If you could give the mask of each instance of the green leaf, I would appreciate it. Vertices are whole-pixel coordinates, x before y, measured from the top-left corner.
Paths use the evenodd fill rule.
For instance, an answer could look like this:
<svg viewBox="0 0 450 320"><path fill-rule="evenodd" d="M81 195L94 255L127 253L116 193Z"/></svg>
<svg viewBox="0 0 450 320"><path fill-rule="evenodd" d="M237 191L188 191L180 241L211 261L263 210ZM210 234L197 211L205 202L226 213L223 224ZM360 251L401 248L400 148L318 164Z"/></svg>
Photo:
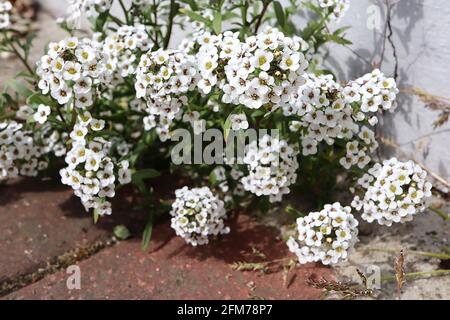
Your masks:
<svg viewBox="0 0 450 320"><path fill-rule="evenodd" d="M151 194L144 182L145 179L150 179L159 176L160 174L157 170L151 169L144 169L142 170L136 171L132 176L132 181L133 183L144 196L149 197Z"/></svg>
<svg viewBox="0 0 450 320"><path fill-rule="evenodd" d="M306 216L305 214L290 206L287 206L285 209L285 211L289 214L293 215L295 217L302 217Z"/></svg>
<svg viewBox="0 0 450 320"><path fill-rule="evenodd" d="M160 176L160 172L154 169L145 169L137 171L132 175L132 180L135 181L141 180L154 178Z"/></svg>
<svg viewBox="0 0 450 320"><path fill-rule="evenodd" d="M195 21L203 22L204 23L208 26L211 26L211 20L208 19L195 12L184 9L180 9L179 11L184 14L185 14L190 18Z"/></svg>
<svg viewBox="0 0 450 320"><path fill-rule="evenodd" d="M188 4L193 11L197 11L198 10L198 6L196 2L197 1L191 0L181 0L181 2Z"/></svg>
<svg viewBox="0 0 450 320"><path fill-rule="evenodd" d="M279 1L274 1L273 3L275 12L277 19L278 23L283 27L285 26L286 20L284 11L282 6Z"/></svg>
<svg viewBox="0 0 450 320"><path fill-rule="evenodd" d="M131 235L131 234L127 227L123 225L116 225L113 231L114 236L121 240L125 240L129 238Z"/></svg>
<svg viewBox="0 0 450 320"><path fill-rule="evenodd" d="M217 185L217 177L214 170L210 172L208 179L210 184L213 186Z"/></svg>
<svg viewBox="0 0 450 320"><path fill-rule="evenodd" d="M104 12L100 13L95 21L95 31L100 32L102 32L105 25L108 17L109 15L109 10L108 10Z"/></svg>
<svg viewBox="0 0 450 320"><path fill-rule="evenodd" d="M16 92L21 96L25 98L27 98L33 94L33 91L32 91L26 86L20 82L14 79L11 80L10 80L6 83L5 87L8 87L12 89Z"/></svg>
<svg viewBox="0 0 450 320"><path fill-rule="evenodd" d="M147 223L144 230L142 238L141 247L142 250L146 250L149 246L152 234L153 226L153 214L152 212L149 216Z"/></svg>
<svg viewBox="0 0 450 320"><path fill-rule="evenodd" d="M321 16L323 11L320 7L314 6L313 4L305 2L303 2L303 5L307 8L319 15Z"/></svg>
<svg viewBox="0 0 450 320"><path fill-rule="evenodd" d="M333 34L335 35L339 35L345 32L346 31L351 28L350 26L347 26L340 28L334 31Z"/></svg>
<svg viewBox="0 0 450 320"><path fill-rule="evenodd" d="M93 221L95 225L98 221L99 217L99 211L96 207L96 209L94 209L93 216Z"/></svg>
<svg viewBox="0 0 450 320"><path fill-rule="evenodd" d="M335 43L343 45L351 45L352 43L352 42L342 37L334 35L327 35L325 36L326 40L335 42Z"/></svg>
<svg viewBox="0 0 450 320"><path fill-rule="evenodd" d="M231 130L231 116L235 113L231 113L227 118L223 126L224 135L224 139L226 143L227 142L230 130Z"/></svg>
<svg viewBox="0 0 450 320"><path fill-rule="evenodd" d="M221 13L218 11L216 11L215 13L214 11L213 29L216 34L220 34L221 33L222 17Z"/></svg>
<svg viewBox="0 0 450 320"><path fill-rule="evenodd" d="M50 106L54 104L52 100L38 92L36 92L28 97L27 100L27 104L30 105L37 105L42 104Z"/></svg>

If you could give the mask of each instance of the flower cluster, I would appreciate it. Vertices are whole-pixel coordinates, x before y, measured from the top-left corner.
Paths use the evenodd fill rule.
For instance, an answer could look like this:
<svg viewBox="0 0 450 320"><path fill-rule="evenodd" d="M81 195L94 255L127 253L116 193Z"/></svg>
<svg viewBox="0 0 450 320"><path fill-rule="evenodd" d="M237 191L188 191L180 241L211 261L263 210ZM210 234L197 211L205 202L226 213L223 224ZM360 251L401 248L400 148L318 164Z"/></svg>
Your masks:
<svg viewBox="0 0 450 320"><path fill-rule="evenodd" d="M186 186L175 191L176 198L172 205L171 216L172 214L171 226L175 231L177 235L182 237L187 243L194 246L208 244L210 236L216 236L220 234L226 234L230 232L229 227L225 227L224 222L226 218L226 212L224 208L224 202L214 195L208 187L196 188L190 189Z"/></svg>
<svg viewBox="0 0 450 320"><path fill-rule="evenodd" d="M345 89L346 101L350 103L357 101L361 101L361 111L364 113L374 113L380 110L390 111L391 112L395 110L397 106L396 97L399 91L393 78L386 77L379 69L376 69L371 72L356 80L349 83Z"/></svg>
<svg viewBox="0 0 450 320"><path fill-rule="evenodd" d="M290 237L287 243L290 251L296 254L301 264L320 261L326 265L333 263L334 264L347 259L348 252L354 245L357 241L358 229L357 230L358 222L351 213L351 208L347 206L343 207L341 204L337 203L325 205L323 210L319 212L311 212L306 216L297 219L297 231L295 235Z"/></svg>
<svg viewBox="0 0 450 320"><path fill-rule="evenodd" d="M199 46L196 58L201 78L197 86L204 94L208 94L216 84L223 93L221 101L228 104L243 105L251 109L258 109L264 106L271 112L282 104L292 102L292 97L304 82L303 75L308 65L303 53L307 44L299 37L289 38L275 28L268 27L265 31L247 38L244 43L238 40L238 33L226 32L219 35L212 35L205 32L197 36L194 44L187 48Z"/></svg>
<svg viewBox="0 0 450 320"><path fill-rule="evenodd" d="M105 198L112 198L115 194L115 187L116 177L120 184L126 184L131 182L131 174L128 161L121 161L118 169L115 164L116 160L109 157L110 148L112 143L107 141L101 137L97 137L93 134L103 129L106 122L92 118L88 111L78 117L78 121L70 135L72 142L72 148L67 153L65 160L67 167L60 170L60 174L62 178L62 183L70 186L74 191L75 195L79 197L86 210L93 208L96 209L99 215L107 215L111 214L111 203Z"/></svg>
<svg viewBox="0 0 450 320"><path fill-rule="evenodd" d="M59 18L58 21L60 23L64 23L68 28L72 29L78 26L81 18L84 13L89 18L97 17L101 13L108 11L111 7L113 0L69 0L70 5L67 8L65 17Z"/></svg>
<svg viewBox="0 0 450 320"><path fill-rule="evenodd" d="M102 44L102 52L106 59L106 65L107 69L114 72L112 83L113 86L123 78L128 76L134 74L136 67L139 62L140 53L146 52L151 48L152 44L150 40L145 25L137 24L133 26L124 25L118 28L118 30L107 37Z"/></svg>
<svg viewBox="0 0 450 320"><path fill-rule="evenodd" d="M368 153L372 152L379 146L374 138L373 132L365 126L360 127L359 123L360 118L355 114L355 111L347 100L345 88L336 83L330 75L326 75L316 76L312 74L308 74L306 83L299 90L296 104L283 107L283 112L285 116L294 116L299 118L290 122L290 130L295 132L299 131L300 133L302 148L302 155L307 156L317 154L319 145L322 141L329 145L333 145L337 139L350 140L352 148L348 148L346 156L340 159L340 163L348 169L353 165L357 165L361 168L365 167L370 160Z"/></svg>
<svg viewBox="0 0 450 320"><path fill-rule="evenodd" d="M1 0L0 1L0 30L5 29L7 29L10 25L11 24L10 17L10 11L12 10L12 6L10 2L9 1Z"/></svg>
<svg viewBox="0 0 450 320"><path fill-rule="evenodd" d="M54 134L49 138L43 139L42 144L37 144L34 138L35 134L29 130L25 130L24 125L15 121L0 122L0 181L9 178L17 177L19 174L23 176L36 176L38 172L47 168L48 163L43 156L50 152L57 139Z"/></svg>
<svg viewBox="0 0 450 320"><path fill-rule="evenodd" d="M96 42L89 39L78 40L78 38L73 37L56 43L50 43L48 53L41 58L37 63L37 73L40 78L39 87L44 95L50 93L51 97L57 101L61 106L73 101L76 108L84 109L92 105L100 83L108 81L105 64L101 56L100 45Z"/></svg>
<svg viewBox="0 0 450 320"><path fill-rule="evenodd" d="M136 81L135 86L137 98L144 98L147 103L147 112L150 115L144 118L144 124L146 131L156 127L156 131L162 141L167 139L170 127L175 117L180 116L182 112L181 107L187 104L187 98L186 93L195 87L197 73L194 62L191 57L179 51L169 51L160 50L153 52L149 52L142 56L136 73Z"/></svg>
<svg viewBox="0 0 450 320"><path fill-rule="evenodd" d="M427 198L431 197L431 192L432 184L426 181L427 173L418 165L412 161L404 162L400 162L395 157L389 160L385 160L382 165L378 163L371 168L365 175L358 180L358 184L362 189L366 191L362 199L356 195L351 205L358 210L362 210L362 218L369 222L377 221L381 225L391 226L393 222L400 223L411 221L414 215L424 211Z"/></svg>
<svg viewBox="0 0 450 320"><path fill-rule="evenodd" d="M350 4L350 0L318 0L319 4L320 7L323 8L328 9L330 13L332 18L337 21L338 21L343 17L345 13L349 8Z"/></svg>
<svg viewBox="0 0 450 320"><path fill-rule="evenodd" d="M290 193L289 186L296 182L299 165L297 160L298 148L296 145L291 146L286 141L267 135L265 135L257 141L253 141L247 146L245 156L243 161L247 166L248 174L240 179L245 189L258 196L269 196L270 202L278 202L282 200L283 195Z"/></svg>

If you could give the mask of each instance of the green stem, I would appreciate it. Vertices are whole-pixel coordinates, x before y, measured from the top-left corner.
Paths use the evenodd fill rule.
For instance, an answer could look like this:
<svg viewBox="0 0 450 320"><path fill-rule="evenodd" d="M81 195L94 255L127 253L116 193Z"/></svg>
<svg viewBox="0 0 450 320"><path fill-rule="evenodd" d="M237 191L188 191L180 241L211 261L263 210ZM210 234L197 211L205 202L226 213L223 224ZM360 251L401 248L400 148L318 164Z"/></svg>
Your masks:
<svg viewBox="0 0 450 320"><path fill-rule="evenodd" d="M18 50L14 45L13 42L8 39L9 41L10 46L14 53L20 60L26 68L30 74L34 76L34 71L28 63L26 59L22 56Z"/></svg>
<svg viewBox="0 0 450 320"><path fill-rule="evenodd" d="M430 252L418 251L408 251L405 253L413 255L422 256L440 259L441 260L450 260L450 256L449 254L439 253ZM376 249L368 249L371 251L385 252L394 253L398 253L399 251L400 250L386 249L380 249L374 248Z"/></svg>
<svg viewBox="0 0 450 320"><path fill-rule="evenodd" d="M123 24L125 23L118 18L114 16L110 13L109 12L109 16L113 22L114 22L119 26L125 25Z"/></svg>
<svg viewBox="0 0 450 320"><path fill-rule="evenodd" d="M405 276L407 278L418 278L426 276L433 276L450 275L450 270L446 269L437 269L439 270L427 271L418 272L406 273ZM389 275L391 276L386 276L381 278L382 283L383 282L389 282L397 280L395 275Z"/></svg>
<svg viewBox="0 0 450 320"><path fill-rule="evenodd" d="M270 5L271 1L263 1L263 7L261 12L256 23L255 29L255 33L257 33L260 26L262 22L264 16L267 10L269 5Z"/></svg>
<svg viewBox="0 0 450 320"><path fill-rule="evenodd" d="M14 112L8 112L10 113L6 113L2 115L0 115L0 121L12 119L15 117L16 113Z"/></svg>
<svg viewBox="0 0 450 320"><path fill-rule="evenodd" d="M444 221L446 221L450 219L450 218L447 214L436 208L430 207L428 209L440 216Z"/></svg>
<svg viewBox="0 0 450 320"><path fill-rule="evenodd" d="M131 24L130 23L128 12L123 2L123 0L119 0L119 3L123 11L127 25Z"/></svg>
<svg viewBox="0 0 450 320"><path fill-rule="evenodd" d="M176 9L176 5L174 0L171 0L170 3L169 22L167 26L167 29L166 34L164 39L163 48L166 49L168 48L171 36L173 24L173 21L176 14L175 9Z"/></svg>

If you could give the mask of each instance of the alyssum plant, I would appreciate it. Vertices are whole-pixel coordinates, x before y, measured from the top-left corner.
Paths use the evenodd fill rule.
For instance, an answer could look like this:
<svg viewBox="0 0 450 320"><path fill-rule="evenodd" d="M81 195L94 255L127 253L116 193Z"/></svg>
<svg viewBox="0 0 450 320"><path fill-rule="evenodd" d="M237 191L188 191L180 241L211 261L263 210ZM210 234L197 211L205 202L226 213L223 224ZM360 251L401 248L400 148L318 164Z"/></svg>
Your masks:
<svg viewBox="0 0 450 320"><path fill-rule="evenodd" d="M350 42L343 37L346 27L330 32L329 22L339 20L349 6L349 0L291 1L285 8L277 1L197 1L149 0L117 1L117 7L124 10L119 16L112 13L113 0L72 0L66 16L57 22L69 32L67 39L58 39L48 44L45 54L33 65L27 62L32 36L22 37L15 28L14 10L7 1L1 0L0 8L1 50L15 54L25 65L27 71L7 83L0 104L0 179L49 173L48 168L58 167L62 183L71 187L87 210L92 210L95 217L112 214L111 201L118 187L131 183L146 197L150 216L144 237L146 246L155 213L169 211L155 202L145 181L163 173L176 172L191 184L176 191L171 211L173 229L192 246L206 244L212 237L230 232L226 221L227 213L245 204L255 205L264 212L271 203L280 203L287 194L306 192L312 194L322 210L304 215L294 209L288 210L298 215L297 226L287 244L302 263L317 261L327 264L346 260L348 252L357 241L358 223L350 207L338 203L328 204L338 186L336 177L343 177L344 184L354 195L353 208L363 213L357 218L389 226L396 222L405 222L424 210L432 185L426 181L426 173L417 164L390 159L378 164L371 158L378 147L373 128L382 112L395 110L398 90L394 80L375 70L353 81L339 82L321 63L323 45L331 41L345 46ZM198 134L212 127L228 132L249 129L278 129L278 136L264 135L248 144L242 163L226 158L223 165L173 165L167 160L173 147L172 134L179 127ZM92 24L92 36L76 37L79 20L86 16ZM304 8L313 15L301 30L293 22L293 17ZM170 48L173 29L193 29L181 43Z"/></svg>

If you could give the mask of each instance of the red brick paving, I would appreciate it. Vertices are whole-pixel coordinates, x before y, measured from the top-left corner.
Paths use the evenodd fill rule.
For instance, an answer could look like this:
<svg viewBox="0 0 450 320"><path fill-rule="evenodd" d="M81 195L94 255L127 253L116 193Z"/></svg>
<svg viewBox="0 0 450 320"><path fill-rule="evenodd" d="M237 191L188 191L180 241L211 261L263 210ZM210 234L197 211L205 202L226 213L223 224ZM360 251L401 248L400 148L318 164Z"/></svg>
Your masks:
<svg viewBox="0 0 450 320"><path fill-rule="evenodd" d="M312 264L293 270L289 278L289 288L285 286L281 270L275 270L271 273L233 271L229 264L238 261L257 261L251 252L253 246L266 254L269 259L278 259L288 256L286 245L282 241L277 240L273 231L257 224L247 217L242 215L237 221L230 222L232 230L231 234L206 246L193 248L185 244L183 240L175 236L168 223L162 224L155 227L150 249L145 252L141 251L138 239L125 241L104 250L78 264L81 270L81 290L68 290L66 286L67 275L64 270L49 276L38 282L4 297L6 299L248 299L251 295L268 299L317 299L320 292L308 286L305 281L310 274L331 277L331 269Z"/></svg>
<svg viewBox="0 0 450 320"><path fill-rule="evenodd" d="M121 200L115 206L114 216L103 219L94 227L91 215L85 212L78 199L74 197L71 190L64 187L56 181L40 181L36 179L19 179L0 186L0 281L15 276L33 272L48 260L78 246L101 239L105 239L111 236L114 225L124 223L129 226L131 222L141 225L146 217L139 213L131 211L131 207L126 198Z"/></svg>

